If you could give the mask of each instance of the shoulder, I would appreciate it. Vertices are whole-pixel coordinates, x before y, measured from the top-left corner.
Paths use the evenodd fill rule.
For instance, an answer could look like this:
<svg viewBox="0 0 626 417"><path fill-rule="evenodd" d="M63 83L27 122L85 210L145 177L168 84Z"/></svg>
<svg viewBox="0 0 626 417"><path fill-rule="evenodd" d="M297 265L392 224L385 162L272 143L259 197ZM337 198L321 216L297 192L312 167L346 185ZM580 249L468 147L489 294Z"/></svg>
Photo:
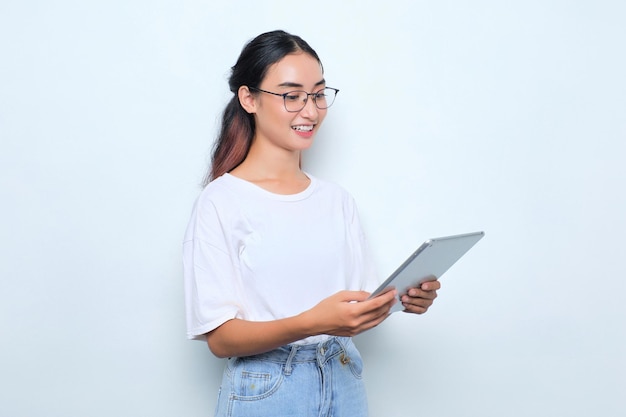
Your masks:
<svg viewBox="0 0 626 417"><path fill-rule="evenodd" d="M232 204L241 198L241 190L236 190L235 184L232 180L232 177L228 175L224 175L207 184L197 197L196 205L201 207L206 206L212 206L219 205L217 206Z"/></svg>
<svg viewBox="0 0 626 417"><path fill-rule="evenodd" d="M242 199L240 191L234 190L230 182L230 177L222 176L212 181L202 189L195 201L192 213L192 217L202 219L202 222L207 222L213 218L222 218L236 211L239 206Z"/></svg>
<svg viewBox="0 0 626 417"><path fill-rule="evenodd" d="M341 185L333 181L316 177L311 176L307 173L308 176L312 178L316 182L319 187L325 191L335 193L344 196L344 197L352 199L351 193L345 188Z"/></svg>
<svg viewBox="0 0 626 417"><path fill-rule="evenodd" d="M229 183L229 178L222 176L212 181L207 185L202 190L195 200L185 236L185 241L197 238L206 241L217 241L221 235L222 228L229 228L240 211L241 201L241 196Z"/></svg>
<svg viewBox="0 0 626 417"><path fill-rule="evenodd" d="M356 205L355 200L351 193L347 189L335 182L311 176L307 172L307 174L315 184L315 193L321 198L329 200L339 204L350 211L354 209Z"/></svg>
<svg viewBox="0 0 626 417"><path fill-rule="evenodd" d="M352 198L351 194L342 186L335 182L313 176L307 173L307 175L315 185L316 190L322 192L326 193L330 193L340 195L348 198Z"/></svg>

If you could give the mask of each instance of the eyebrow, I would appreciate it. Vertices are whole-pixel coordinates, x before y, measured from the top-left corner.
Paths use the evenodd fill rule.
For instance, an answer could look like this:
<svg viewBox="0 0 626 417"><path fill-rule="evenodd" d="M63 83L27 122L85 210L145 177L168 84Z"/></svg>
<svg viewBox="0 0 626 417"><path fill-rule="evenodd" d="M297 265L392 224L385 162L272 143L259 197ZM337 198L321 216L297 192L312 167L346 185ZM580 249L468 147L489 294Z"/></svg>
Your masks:
<svg viewBox="0 0 626 417"><path fill-rule="evenodd" d="M280 84L279 83L278 87L290 87L299 88L303 88L305 87L301 84L292 82L285 82ZM319 81L313 86L319 86L325 84L325 79L323 79Z"/></svg>

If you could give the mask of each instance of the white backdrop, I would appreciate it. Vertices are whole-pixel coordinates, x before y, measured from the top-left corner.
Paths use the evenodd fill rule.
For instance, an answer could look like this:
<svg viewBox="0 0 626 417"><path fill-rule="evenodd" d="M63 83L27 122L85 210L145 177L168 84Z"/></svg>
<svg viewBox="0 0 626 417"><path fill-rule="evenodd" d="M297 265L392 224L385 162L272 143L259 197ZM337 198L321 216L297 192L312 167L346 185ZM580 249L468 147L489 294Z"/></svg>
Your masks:
<svg viewBox="0 0 626 417"><path fill-rule="evenodd" d="M245 41L263 31L282 28L305 37L322 57L329 85L342 89L313 150L305 156L306 169L317 176L339 182L355 195L382 277L392 271L424 238L485 229L486 237L444 277L439 299L427 316L394 315L378 328L356 339L364 355L372 416L484 417L489 416L623 416L626 412L626 320L624 251L626 158L626 5L620 1L407 1L227 2L155 0L67 1L0 2L0 335L0 415L14 417L211 416L223 362L212 357L204 344L185 340L180 252L183 232L206 166L219 115L229 95L226 78Z"/></svg>

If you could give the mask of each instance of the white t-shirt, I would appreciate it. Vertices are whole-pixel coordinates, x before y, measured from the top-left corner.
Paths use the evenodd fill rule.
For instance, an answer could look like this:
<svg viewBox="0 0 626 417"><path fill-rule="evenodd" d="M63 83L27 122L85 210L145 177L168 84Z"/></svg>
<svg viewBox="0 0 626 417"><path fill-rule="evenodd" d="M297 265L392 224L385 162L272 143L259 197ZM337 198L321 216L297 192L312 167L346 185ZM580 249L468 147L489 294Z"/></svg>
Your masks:
<svg viewBox="0 0 626 417"><path fill-rule="evenodd" d="M354 200L342 187L309 176L311 183L303 192L290 195L275 194L230 174L226 174L212 182L203 190L196 201L184 239L183 249L187 334L189 339L204 340L203 335L231 319L236 318L253 321L269 321L293 316L313 307L323 299L341 290L373 290L378 283L360 224ZM297 343L315 343L328 337L323 335L306 338Z"/></svg>

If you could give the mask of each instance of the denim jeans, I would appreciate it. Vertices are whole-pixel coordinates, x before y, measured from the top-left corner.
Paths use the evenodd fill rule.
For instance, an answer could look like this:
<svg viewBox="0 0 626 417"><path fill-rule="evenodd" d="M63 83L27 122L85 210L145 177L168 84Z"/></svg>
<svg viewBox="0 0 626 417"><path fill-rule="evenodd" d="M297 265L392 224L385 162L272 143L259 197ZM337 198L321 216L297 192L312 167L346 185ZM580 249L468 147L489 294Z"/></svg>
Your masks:
<svg viewBox="0 0 626 417"><path fill-rule="evenodd" d="M361 378L362 364L361 356L350 338L332 337L322 343L309 345L288 345L263 354L245 357L230 358L226 365L220 390L216 413L216 417L284 417L367 417L367 400L364 385Z"/></svg>

